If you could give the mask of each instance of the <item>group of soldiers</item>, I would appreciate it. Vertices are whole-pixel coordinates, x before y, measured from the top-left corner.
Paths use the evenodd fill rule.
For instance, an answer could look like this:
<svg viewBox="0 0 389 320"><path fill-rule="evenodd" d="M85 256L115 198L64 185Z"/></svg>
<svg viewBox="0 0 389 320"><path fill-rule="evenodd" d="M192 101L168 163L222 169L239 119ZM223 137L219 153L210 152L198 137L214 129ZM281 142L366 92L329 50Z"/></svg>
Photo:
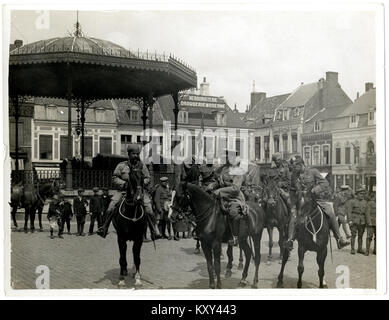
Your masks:
<svg viewBox="0 0 389 320"><path fill-rule="evenodd" d="M289 233L286 245L291 251L296 234L296 226L301 220L301 212L297 205L297 195L299 191L309 192L311 199L315 201L328 219L329 225L340 249L351 244L351 254L355 254L355 241L358 236L358 246L357 253L369 255L371 242L374 235L374 255L376 250L375 229L375 192L371 192L367 201L365 188L359 188L354 195L348 187L342 185L340 193L334 194L327 179L315 168L307 168L301 156L294 156L288 161L284 160L279 152L272 155L272 167L267 177L275 182L279 192L280 198L284 202L289 214ZM108 197L108 191L104 190L105 200L93 200L97 195L96 191L90 202L91 209L93 222L89 231L93 233L93 224L96 219L99 226L97 234L105 239L116 207L125 193L130 174L136 174L144 190L142 202L146 214L154 218L155 223L151 231L155 237L165 237L171 239L171 220L168 215L171 198L171 191L167 177L161 177L157 187L151 185L151 177L146 165L139 158L140 148L135 144L130 144L127 148L129 159L118 164L113 174L112 182L115 189L112 197ZM194 156L191 162L176 167L175 180L175 185L182 181L197 184L223 202L228 208L228 218L231 234L230 242L236 246L239 228L239 222L245 214L245 197L241 190L252 186L248 180L246 172L242 168L239 158L234 151L226 150L225 161L223 165L216 167L211 164L197 164ZM82 197L82 190L79 190L78 196L74 201L74 207L78 225L78 234L82 235L85 219L86 200ZM54 202L50 205L49 215L56 210L56 206L62 207L63 213L66 205L65 201L58 199L58 203ZM362 249L362 237L367 227L366 251ZM345 233L345 239L339 231L341 225ZM174 237L177 241L175 229L173 230ZM104 212L104 222L100 217ZM165 235L167 227L169 236Z"/></svg>
<svg viewBox="0 0 389 320"><path fill-rule="evenodd" d="M58 229L58 237L63 238L64 229L66 224L68 234L70 235L70 222L75 214L77 225L77 236L85 236L84 229L87 213L88 206L89 208L90 218L89 235L93 235L94 226L96 222L99 228L101 226L106 212L111 201L111 197L107 188L103 188L101 195L99 188L95 187L93 189L93 195L88 199L84 195L84 189L79 189L76 196L73 200L73 206L70 201L66 200L65 195L59 192L55 193L50 203L47 217L48 217L50 225L50 237L54 239L54 229Z"/></svg>

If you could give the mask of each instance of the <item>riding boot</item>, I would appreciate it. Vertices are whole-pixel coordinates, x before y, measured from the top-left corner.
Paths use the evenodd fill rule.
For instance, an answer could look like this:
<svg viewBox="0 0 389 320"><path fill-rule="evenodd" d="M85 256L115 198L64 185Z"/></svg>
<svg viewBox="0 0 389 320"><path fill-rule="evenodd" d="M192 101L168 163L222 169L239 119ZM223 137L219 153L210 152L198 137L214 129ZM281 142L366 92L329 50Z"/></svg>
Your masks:
<svg viewBox="0 0 389 320"><path fill-rule="evenodd" d="M286 246L289 251L291 251L293 248L293 242L295 238L295 229L297 217L296 216L295 210L292 210L292 212L289 224L288 231L288 238L286 242Z"/></svg>
<svg viewBox="0 0 389 320"><path fill-rule="evenodd" d="M365 254L365 252L362 248L362 244L363 240L361 237L358 237L358 248L357 253L361 254Z"/></svg>
<svg viewBox="0 0 389 320"><path fill-rule="evenodd" d="M366 239L366 247L365 256L369 256L371 241L371 239Z"/></svg>
<svg viewBox="0 0 389 320"><path fill-rule="evenodd" d="M351 252L349 253L354 254L355 254L355 236L352 236L351 239Z"/></svg>
<svg viewBox="0 0 389 320"><path fill-rule="evenodd" d="M332 231L337 242L338 249L342 249L344 247L349 245L350 243L350 242L344 239L340 233L337 221L336 222L336 218L334 214L328 214L327 212L327 216L329 219L329 224L330 228Z"/></svg>
<svg viewBox="0 0 389 320"><path fill-rule="evenodd" d="M107 236L110 224L112 220L114 212L114 210L109 210L111 211L107 211L106 216L106 218L102 226L99 228L98 229L96 233L103 238L104 238Z"/></svg>

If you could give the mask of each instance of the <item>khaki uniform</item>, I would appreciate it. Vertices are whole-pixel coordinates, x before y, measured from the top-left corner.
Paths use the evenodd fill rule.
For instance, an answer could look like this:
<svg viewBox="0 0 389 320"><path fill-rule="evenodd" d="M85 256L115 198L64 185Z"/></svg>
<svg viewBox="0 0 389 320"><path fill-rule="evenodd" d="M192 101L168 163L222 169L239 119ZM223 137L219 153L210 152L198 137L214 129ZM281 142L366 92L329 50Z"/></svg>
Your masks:
<svg viewBox="0 0 389 320"><path fill-rule="evenodd" d="M352 198L349 192L347 191L341 191L336 195L334 203L334 210L339 222L339 226L341 225L345 233L347 238L351 238L351 232L350 227L347 220L347 207L349 204L349 202Z"/></svg>
<svg viewBox="0 0 389 320"><path fill-rule="evenodd" d="M366 240L367 246L367 252L370 248L370 244L374 235L374 249L373 253L375 254L376 250L376 201L374 200L369 200L367 203L367 242Z"/></svg>
<svg viewBox="0 0 389 320"><path fill-rule="evenodd" d="M365 200L351 199L349 203L347 216L349 217L351 232L351 248L354 249L354 245L356 236L358 236L358 251L362 251L362 243L363 239L362 238L365 231L367 220L368 222L367 201Z"/></svg>

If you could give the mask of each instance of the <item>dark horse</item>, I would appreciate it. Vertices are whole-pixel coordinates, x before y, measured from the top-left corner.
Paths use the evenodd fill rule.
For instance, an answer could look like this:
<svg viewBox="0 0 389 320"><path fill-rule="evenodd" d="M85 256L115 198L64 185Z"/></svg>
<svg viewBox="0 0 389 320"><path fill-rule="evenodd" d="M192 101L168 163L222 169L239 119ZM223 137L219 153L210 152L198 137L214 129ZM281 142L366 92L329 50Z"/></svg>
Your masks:
<svg viewBox="0 0 389 320"><path fill-rule="evenodd" d="M297 287L302 288L302 275L304 271L304 256L306 251L313 251L317 253L316 260L319 267L318 273L319 279L319 288L327 288L324 279L324 266L327 253L327 247L329 239L329 227L328 220L324 212L320 208L311 193L299 191L297 194L297 211L299 212L301 207L301 213L298 214L303 218L303 222L298 224L296 231L296 236L298 243L298 255L299 259L298 268L298 277ZM280 273L278 277L277 287L283 287L283 274L285 265L288 257L284 256Z"/></svg>
<svg viewBox="0 0 389 320"><path fill-rule="evenodd" d="M222 243L228 239L230 228L219 200L214 198L198 186L193 184L182 182L177 186L172 209L176 211L181 211L189 205L196 218L196 228L207 263L209 278L209 287L213 289L215 288L221 289L220 268L220 259ZM264 213L258 204L250 202L247 205L247 221L245 224L245 219L241 219L241 229L246 231L239 234L239 243L245 254L245 266L242 274L241 285L245 285L252 253L248 241L249 235L252 239L254 244L255 274L253 283L253 287L257 287L258 279L258 273L260 261L260 242L264 225ZM232 260L232 255L227 258ZM215 284L215 273L217 279ZM227 251L228 256L230 251Z"/></svg>
<svg viewBox="0 0 389 320"><path fill-rule="evenodd" d="M11 187L11 200L10 204L11 208L11 213L14 225L17 229L18 226L16 220L16 213L19 206L25 209L25 216L24 231L27 232L28 230L28 220L30 220L30 228L31 232L35 232L35 226L34 224L35 220L36 210L38 210L39 225L41 231L43 230L42 221L42 213L45 201L49 198L53 196L56 188L55 182L49 182L45 183L38 183L35 189L32 184L21 185L23 184L17 184Z"/></svg>
<svg viewBox="0 0 389 320"><path fill-rule="evenodd" d="M289 216L288 209L285 203L282 199L280 193L277 183L274 179L267 179L266 182L266 186L264 189L263 200L263 204L265 208L266 214L266 226L268 231L269 237L269 249L268 262L269 264L272 258L273 236L273 228L276 227L279 233L279 241L278 241L280 249L280 263L284 256L289 256L288 250L285 247L285 242L288 236L288 227L290 218Z"/></svg>
<svg viewBox="0 0 389 320"><path fill-rule="evenodd" d="M127 252L127 241L133 241L133 248L132 246L134 264L133 275L135 279L135 285L138 286L142 285L139 269L141 263L140 254L143 241L144 230L146 225L146 214L142 205L143 197L141 183L142 178L130 173L129 180L127 184L126 196L124 198L115 209L113 216L112 221L117 233L117 240L119 248L120 256L119 262L120 266L120 272L119 285L124 285L124 277L128 275L126 254Z"/></svg>

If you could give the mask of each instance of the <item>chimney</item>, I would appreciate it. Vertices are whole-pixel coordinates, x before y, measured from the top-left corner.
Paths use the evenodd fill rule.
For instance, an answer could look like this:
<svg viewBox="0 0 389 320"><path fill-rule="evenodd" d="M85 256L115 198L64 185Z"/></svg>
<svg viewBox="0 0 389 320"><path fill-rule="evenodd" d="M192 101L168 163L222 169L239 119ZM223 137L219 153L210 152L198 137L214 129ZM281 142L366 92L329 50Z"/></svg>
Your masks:
<svg viewBox="0 0 389 320"><path fill-rule="evenodd" d="M251 93L250 110L255 105L266 98L266 93L264 92L253 92Z"/></svg>
<svg viewBox="0 0 389 320"><path fill-rule="evenodd" d="M374 88L374 84L370 82L366 82L368 83L365 83L365 92L368 92L369 90Z"/></svg>
<svg viewBox="0 0 389 320"><path fill-rule="evenodd" d="M355 102L358 98L359 100L359 93L358 91L356 97Z"/></svg>
<svg viewBox="0 0 389 320"><path fill-rule="evenodd" d="M338 74L337 72L333 72L330 71L326 72L326 81L330 83L338 84Z"/></svg>
<svg viewBox="0 0 389 320"><path fill-rule="evenodd" d="M203 81L200 85L200 95L205 96L209 96L209 83L206 82L206 76L205 78L204 76Z"/></svg>
<svg viewBox="0 0 389 320"><path fill-rule="evenodd" d="M22 46L23 46L23 40L16 40L15 39L14 44L10 44L10 51L11 51Z"/></svg>

